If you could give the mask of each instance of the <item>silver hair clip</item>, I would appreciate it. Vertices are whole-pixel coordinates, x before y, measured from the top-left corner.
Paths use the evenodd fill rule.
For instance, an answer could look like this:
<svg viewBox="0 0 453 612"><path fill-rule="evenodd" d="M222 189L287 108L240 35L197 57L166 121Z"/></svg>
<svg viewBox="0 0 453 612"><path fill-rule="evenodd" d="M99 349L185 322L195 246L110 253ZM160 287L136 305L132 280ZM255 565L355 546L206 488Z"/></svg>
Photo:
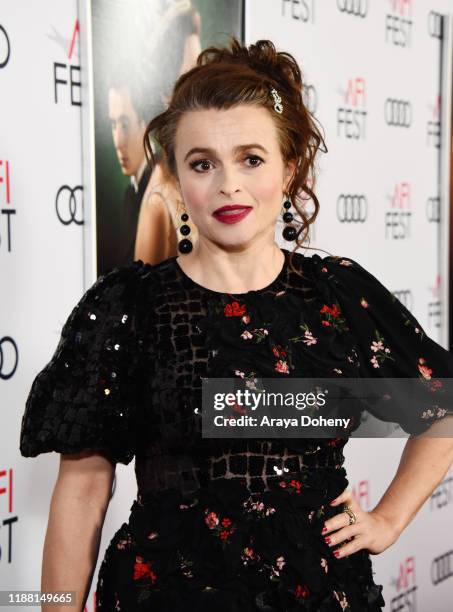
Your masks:
<svg viewBox="0 0 453 612"><path fill-rule="evenodd" d="M272 94L274 101L274 110L279 113L281 114L283 111L283 106L281 103L282 100L277 91L273 86L270 90L271 95Z"/></svg>

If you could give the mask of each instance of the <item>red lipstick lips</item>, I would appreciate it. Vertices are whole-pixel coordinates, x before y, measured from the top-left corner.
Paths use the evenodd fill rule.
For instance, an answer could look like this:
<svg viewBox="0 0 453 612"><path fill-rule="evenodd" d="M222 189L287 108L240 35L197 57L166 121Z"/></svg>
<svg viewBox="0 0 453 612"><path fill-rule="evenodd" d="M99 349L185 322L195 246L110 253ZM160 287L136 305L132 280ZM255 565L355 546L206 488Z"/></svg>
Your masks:
<svg viewBox="0 0 453 612"><path fill-rule="evenodd" d="M250 212L251 208L246 206L240 205L227 205L217 209L213 214L214 217L223 223L227 223L230 224L235 223L243 219Z"/></svg>

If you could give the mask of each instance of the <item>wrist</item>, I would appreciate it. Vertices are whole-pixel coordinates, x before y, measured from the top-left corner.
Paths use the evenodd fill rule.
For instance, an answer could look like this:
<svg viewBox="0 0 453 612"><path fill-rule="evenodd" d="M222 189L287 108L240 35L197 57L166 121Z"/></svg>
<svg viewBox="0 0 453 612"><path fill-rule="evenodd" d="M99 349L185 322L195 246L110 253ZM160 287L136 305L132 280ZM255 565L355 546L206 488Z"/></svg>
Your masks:
<svg viewBox="0 0 453 612"><path fill-rule="evenodd" d="M406 527L408 522L403 518L399 518L393 514L390 515L377 506L370 512L376 516L381 519L385 521L389 528L393 532L395 540L399 537Z"/></svg>

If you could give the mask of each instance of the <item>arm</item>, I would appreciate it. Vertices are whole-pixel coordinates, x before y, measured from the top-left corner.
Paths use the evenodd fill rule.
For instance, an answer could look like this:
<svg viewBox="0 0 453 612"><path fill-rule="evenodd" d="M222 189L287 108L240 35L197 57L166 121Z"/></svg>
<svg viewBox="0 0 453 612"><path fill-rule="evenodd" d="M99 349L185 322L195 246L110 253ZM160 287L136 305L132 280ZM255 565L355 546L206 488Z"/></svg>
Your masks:
<svg viewBox="0 0 453 612"><path fill-rule="evenodd" d="M357 523L349 526L349 518L343 511L324 522L326 529L322 533L328 540L329 546L342 545L333 553L337 556L347 556L363 548L374 554L381 553L394 543L441 481L453 462L453 438L450 433L453 423L453 415L449 414L431 425L428 430L417 436L407 439L396 474L380 501L371 512L363 511L354 498L350 489L347 489L331 502L332 505L347 504L357 516ZM449 431L451 437L437 437Z"/></svg>
<svg viewBox="0 0 453 612"><path fill-rule="evenodd" d="M61 590L76 591L76 612L83 611L90 587L98 555L103 523L110 499L115 467L105 456L84 451L80 453L60 455L60 468L51 501L47 530L44 543L41 584L41 590L45 592ZM43 605L42 612L55 612L67 610L67 606Z"/></svg>
<svg viewBox="0 0 453 612"><path fill-rule="evenodd" d="M397 471L392 481L373 512L382 516L395 526L398 535L405 529L444 477L453 462L453 438L434 437L441 434L445 424L439 421L432 424L428 431L416 437L409 438L405 445ZM450 421L448 429L451 433L451 426L453 422L453 416L449 415L442 419Z"/></svg>

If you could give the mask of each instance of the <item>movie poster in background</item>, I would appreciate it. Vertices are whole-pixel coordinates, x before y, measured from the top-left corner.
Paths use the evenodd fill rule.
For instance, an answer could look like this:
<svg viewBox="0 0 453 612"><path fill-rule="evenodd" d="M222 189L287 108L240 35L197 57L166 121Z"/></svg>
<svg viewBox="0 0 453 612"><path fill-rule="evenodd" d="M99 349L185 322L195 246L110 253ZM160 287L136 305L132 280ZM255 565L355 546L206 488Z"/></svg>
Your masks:
<svg viewBox="0 0 453 612"><path fill-rule="evenodd" d="M96 215L89 231L93 232L95 262L92 267L100 275L117 266L125 265L138 258L149 263L156 263L177 254L177 242L182 238L177 230L180 224L181 205L173 182L161 164L157 164L151 175L146 163L143 142L145 128L151 118L165 109L167 100L178 76L195 65L196 59L201 50L213 44L225 44L230 33L243 40L243 0L224 0L213 2L209 0L97 0L90 3L92 64L92 89L94 113L94 146L94 175L90 192ZM191 224L192 236L196 240L195 228ZM153 144L153 148L159 160L159 152Z"/></svg>

